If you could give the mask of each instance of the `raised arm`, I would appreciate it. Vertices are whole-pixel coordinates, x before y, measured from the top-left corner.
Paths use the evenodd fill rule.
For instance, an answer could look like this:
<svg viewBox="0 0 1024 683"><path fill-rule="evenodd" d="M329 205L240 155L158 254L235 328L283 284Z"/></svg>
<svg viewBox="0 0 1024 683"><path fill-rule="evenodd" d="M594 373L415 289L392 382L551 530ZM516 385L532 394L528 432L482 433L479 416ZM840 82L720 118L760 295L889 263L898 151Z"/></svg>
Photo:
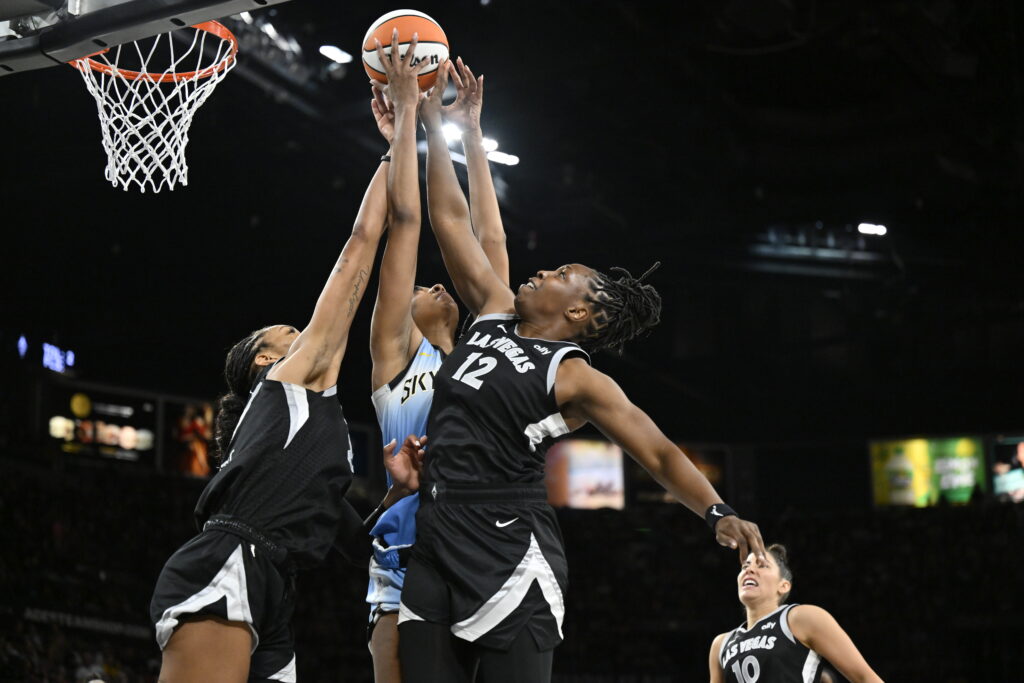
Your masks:
<svg viewBox="0 0 1024 683"><path fill-rule="evenodd" d="M723 502L713 487L680 449L666 437L645 412L631 402L614 380L594 369L581 359L572 358L561 363L556 374L556 398L563 416L575 422L591 422L610 439L621 447L642 466L676 499L702 518L710 507ZM757 525L732 516L721 517L715 526L716 539L721 545L739 549L741 561L751 552L763 557L765 550Z"/></svg>
<svg viewBox="0 0 1024 683"><path fill-rule="evenodd" d="M453 167L447 144L442 132L441 101L451 67L449 61L440 67L438 80L430 95L421 105L420 116L427 133L428 148L427 163L427 190L430 221L449 274L463 303L476 315L514 310L514 294L495 272L472 230L470 212Z"/></svg>
<svg viewBox="0 0 1024 683"><path fill-rule="evenodd" d="M388 77L388 102L378 87L374 86L373 110L382 133L387 139L389 132L393 134L387 193L388 239L381 265L378 291L371 325L370 348L372 362L372 388L377 389L397 374L407 364L410 353L419 345L422 336L412 321L411 305L416 273L421 214L416 143L416 114L420 93L416 75L428 62L424 60L419 67L413 67L409 55L415 54L416 42L415 36L404 59L393 61L384 55L381 60ZM397 46L393 41L392 54L398 54Z"/></svg>
<svg viewBox="0 0 1024 683"><path fill-rule="evenodd" d="M852 683L883 683L881 678L872 670L849 636L826 610L813 605L798 605L790 610L788 616L790 628L794 637L807 647L818 653Z"/></svg>
<svg viewBox="0 0 1024 683"><path fill-rule="evenodd" d="M365 193L348 239L318 299L310 321L293 343L286 357L270 371L267 378L301 385L316 391L321 391L335 384L346 347L352 320L364 293L380 238L384 228L387 173L386 165L382 163L375 173Z"/></svg>
<svg viewBox="0 0 1024 683"><path fill-rule="evenodd" d="M461 128L464 152L466 157L469 182L469 200L472 228L495 273L505 285L509 286L509 262L506 244L506 238L486 151L483 145L483 136L480 120L483 98L484 75L476 77L460 57L456 61L456 69L450 73L456 86L457 96L455 102L443 108L444 117Z"/></svg>

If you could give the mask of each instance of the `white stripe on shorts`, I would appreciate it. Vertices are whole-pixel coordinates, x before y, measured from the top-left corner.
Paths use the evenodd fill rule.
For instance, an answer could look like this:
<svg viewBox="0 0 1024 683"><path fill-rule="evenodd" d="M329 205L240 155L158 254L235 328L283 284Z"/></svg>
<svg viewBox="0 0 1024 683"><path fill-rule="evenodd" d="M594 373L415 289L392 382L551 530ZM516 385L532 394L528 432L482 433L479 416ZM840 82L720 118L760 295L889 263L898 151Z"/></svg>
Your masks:
<svg viewBox="0 0 1024 683"><path fill-rule="evenodd" d="M269 680L281 681L287 683L297 683L296 661L296 657L294 654L289 663L279 671L273 675L269 676Z"/></svg>
<svg viewBox="0 0 1024 683"><path fill-rule="evenodd" d="M198 613L205 607L226 597L226 618L230 621L246 623L252 634L252 651L255 651L259 640L248 601L247 587L243 555L244 551L243 544L239 544L209 584L201 590L180 603L166 609L155 626L156 636L159 647L163 650L179 623L179 618L184 615Z"/></svg>
<svg viewBox="0 0 1024 683"><path fill-rule="evenodd" d="M562 626L564 615L564 600L553 571L544 556L534 535L530 534L530 545L522 560L499 590L472 616L451 626L451 632L458 637L471 642L485 635L513 612L521 604L533 582L537 581L556 621L559 637L563 637Z"/></svg>

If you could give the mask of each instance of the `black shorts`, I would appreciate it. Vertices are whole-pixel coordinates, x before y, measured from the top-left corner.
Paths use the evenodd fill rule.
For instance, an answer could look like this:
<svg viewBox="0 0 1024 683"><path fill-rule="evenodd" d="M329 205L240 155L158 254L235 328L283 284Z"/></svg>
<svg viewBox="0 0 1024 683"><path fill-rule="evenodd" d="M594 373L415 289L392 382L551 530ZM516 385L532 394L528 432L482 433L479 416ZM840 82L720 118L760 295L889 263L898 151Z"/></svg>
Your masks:
<svg viewBox="0 0 1024 683"><path fill-rule="evenodd" d="M528 629L540 650L548 650L561 643L565 595L568 587L567 566L560 530L543 486L493 489L457 489L438 485L436 495L431 491L421 492L421 507L417 514L417 537L403 587L398 623L421 621L447 625L454 636L488 647L505 651L524 628Z"/></svg>
<svg viewBox="0 0 1024 683"><path fill-rule="evenodd" d="M156 631L156 638L161 650L165 647L176 627L191 616L208 615L249 625L253 638L249 680L271 679L281 681L296 681L294 643L291 623L295 598L294 572L282 557L279 549L259 543L259 539L228 531L211 529L207 529L178 549L165 564L158 578L150 608L150 615Z"/></svg>

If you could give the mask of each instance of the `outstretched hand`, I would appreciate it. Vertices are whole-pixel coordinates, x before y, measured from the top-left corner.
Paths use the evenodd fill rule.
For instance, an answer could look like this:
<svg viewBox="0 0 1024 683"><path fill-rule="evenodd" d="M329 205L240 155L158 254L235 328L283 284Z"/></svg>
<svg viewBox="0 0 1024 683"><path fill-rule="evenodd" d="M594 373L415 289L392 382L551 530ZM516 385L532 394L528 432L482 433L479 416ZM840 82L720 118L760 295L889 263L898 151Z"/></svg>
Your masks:
<svg viewBox="0 0 1024 683"><path fill-rule="evenodd" d="M443 108L442 112L445 118L456 125L465 133L480 133L480 116L482 112L484 75L477 77L459 56L451 73L452 79L455 85L457 96L453 103Z"/></svg>
<svg viewBox="0 0 1024 683"><path fill-rule="evenodd" d="M752 551L760 560L765 557L765 547L758 526L754 523L743 520L733 514L719 519L715 525L716 540L720 545L739 550L739 560L741 565Z"/></svg>
<svg viewBox="0 0 1024 683"><path fill-rule="evenodd" d="M426 98L422 100L419 109L419 117L427 132L439 130L442 124L442 99L447 86L452 67L451 61L446 59L438 66L436 83L428 93Z"/></svg>
<svg viewBox="0 0 1024 683"><path fill-rule="evenodd" d="M394 439L384 447L383 452L385 467L393 482L393 486L401 491L405 495L415 492L419 489L420 475L422 471L424 453L424 448L428 437L409 434L399 450L395 452L396 443Z"/></svg>
<svg viewBox="0 0 1024 683"><path fill-rule="evenodd" d="M401 55L397 28L393 32L390 53L385 54L383 47L378 39L374 39L376 52L388 80L388 97L397 110L412 107L416 107L420 99L420 91L418 79L419 74L429 65L429 60L423 58L417 62L415 58L415 51L418 44L418 34L414 33L405 55Z"/></svg>
<svg viewBox="0 0 1024 683"><path fill-rule="evenodd" d="M371 86L373 97L371 101L371 108L379 131L386 141L391 145L394 135L394 128L395 114L394 105L387 100L384 93L386 86L375 81L371 81Z"/></svg>

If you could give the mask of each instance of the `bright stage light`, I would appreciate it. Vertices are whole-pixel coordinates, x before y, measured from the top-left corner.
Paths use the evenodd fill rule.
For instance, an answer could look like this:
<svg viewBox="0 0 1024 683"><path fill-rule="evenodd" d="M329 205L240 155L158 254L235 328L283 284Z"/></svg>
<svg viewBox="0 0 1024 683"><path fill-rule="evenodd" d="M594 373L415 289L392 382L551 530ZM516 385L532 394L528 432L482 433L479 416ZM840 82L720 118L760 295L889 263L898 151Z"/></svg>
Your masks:
<svg viewBox="0 0 1024 683"><path fill-rule="evenodd" d="M487 154L488 159L497 163L513 166L519 164L519 157L515 155L507 154L503 152L496 151L492 151Z"/></svg>
<svg viewBox="0 0 1024 683"><path fill-rule="evenodd" d="M862 223L858 225L858 230L861 234L883 236L887 234L887 228L883 225L879 225L867 223Z"/></svg>
<svg viewBox="0 0 1024 683"><path fill-rule="evenodd" d="M482 146L486 152L491 152L495 151L498 147L498 142L493 139L484 137L482 140Z"/></svg>
<svg viewBox="0 0 1024 683"><path fill-rule="evenodd" d="M339 64L344 64L351 63L354 59L352 55L334 45L322 45L319 49L320 54L329 59Z"/></svg>
<svg viewBox="0 0 1024 683"><path fill-rule="evenodd" d="M442 126L442 132L447 142L451 143L461 139L462 131L458 126L452 123L447 123Z"/></svg>

